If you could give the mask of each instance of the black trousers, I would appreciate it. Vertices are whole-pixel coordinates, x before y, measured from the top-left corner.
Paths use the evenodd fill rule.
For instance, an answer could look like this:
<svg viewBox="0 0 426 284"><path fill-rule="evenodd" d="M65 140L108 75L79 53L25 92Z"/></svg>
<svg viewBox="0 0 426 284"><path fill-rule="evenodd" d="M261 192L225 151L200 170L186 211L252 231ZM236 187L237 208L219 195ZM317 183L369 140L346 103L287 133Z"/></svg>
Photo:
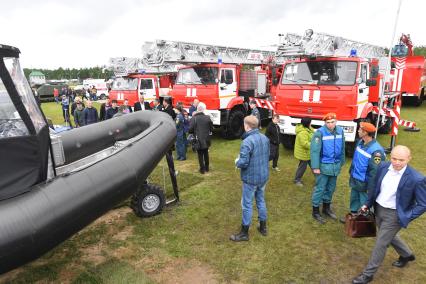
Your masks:
<svg viewBox="0 0 426 284"><path fill-rule="evenodd" d="M306 170L308 165L310 166L310 160L307 161L301 160L299 162L298 168L297 168L294 180L296 182L300 182Z"/></svg>
<svg viewBox="0 0 426 284"><path fill-rule="evenodd" d="M209 159L208 148L204 149L197 150L199 163L200 169L201 172L208 171L209 171Z"/></svg>
<svg viewBox="0 0 426 284"><path fill-rule="evenodd" d="M275 168L277 167L277 163L279 158L279 145L276 145L271 143L270 146L270 153L269 160L272 160L272 167Z"/></svg>

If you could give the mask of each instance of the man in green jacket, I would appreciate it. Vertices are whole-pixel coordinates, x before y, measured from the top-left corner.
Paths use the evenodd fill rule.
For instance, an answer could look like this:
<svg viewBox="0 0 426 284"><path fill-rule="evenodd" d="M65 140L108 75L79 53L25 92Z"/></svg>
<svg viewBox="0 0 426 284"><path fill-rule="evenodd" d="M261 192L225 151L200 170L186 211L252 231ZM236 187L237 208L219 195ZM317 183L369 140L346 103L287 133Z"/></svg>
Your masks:
<svg viewBox="0 0 426 284"><path fill-rule="evenodd" d="M324 225L325 221L320 214L319 209L320 204L323 203L323 214L334 220L338 220L331 208L331 202L335 190L337 177L339 175L341 168L345 162L345 142L343 129L336 125L337 121L335 113L327 113L324 117L325 124L314 133L311 143L311 166L316 177L316 181L314 191L312 195L312 202L313 210L312 215L315 220Z"/></svg>
<svg viewBox="0 0 426 284"><path fill-rule="evenodd" d="M298 186L302 187L304 186L301 180L306 170L308 163L310 166L310 146L312 138L314 131L311 127L311 118L307 117L301 119L301 124L296 125L296 135L294 151L294 157L299 160L299 164L295 174L294 183Z"/></svg>

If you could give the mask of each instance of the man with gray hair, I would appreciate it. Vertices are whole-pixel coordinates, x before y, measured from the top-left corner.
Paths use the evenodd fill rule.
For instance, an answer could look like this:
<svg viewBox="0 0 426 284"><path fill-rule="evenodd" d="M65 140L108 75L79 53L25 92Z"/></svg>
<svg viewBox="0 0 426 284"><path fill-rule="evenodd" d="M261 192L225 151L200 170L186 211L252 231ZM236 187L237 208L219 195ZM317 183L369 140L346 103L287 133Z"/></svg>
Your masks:
<svg viewBox="0 0 426 284"><path fill-rule="evenodd" d="M408 165L408 163L411 159L411 154L409 148L398 144L391 152L391 161L387 162L381 163L376 174L376 184L374 190L369 190L367 203L360 208L365 212L370 208L374 207L375 211L378 230L376 242L369 261L362 274L352 280L353 284L363 284L372 281L374 275L383 261L389 244L394 248L399 255L399 259L393 262L392 265L399 268L403 268L408 262L416 260L414 254L398 234L401 228L406 228L410 222L422 215L426 210L426 181L425 176Z"/></svg>
<svg viewBox="0 0 426 284"><path fill-rule="evenodd" d="M196 137L197 141L195 148L198 154L199 166L200 166L199 171L202 174L209 172L209 157L208 150L211 145L210 139L213 128L213 124L209 116L204 113L206 106L203 102L199 102L197 107L197 111L192 118L190 122L189 133L191 133Z"/></svg>
<svg viewBox="0 0 426 284"><path fill-rule="evenodd" d="M240 232L230 236L230 240L237 242L250 240L248 233L252 218L252 208L253 198L255 198L258 211L258 217L260 224L258 230L263 236L267 235L266 221L267 217L267 210L264 195L266 184L269 178L269 158L270 146L269 139L259 131L258 127L259 121L255 116L251 115L244 118L244 126L245 132L242 137L243 140L241 144L239 157L235 161L237 168L241 169L242 191L242 198L241 202L242 208L242 223Z"/></svg>

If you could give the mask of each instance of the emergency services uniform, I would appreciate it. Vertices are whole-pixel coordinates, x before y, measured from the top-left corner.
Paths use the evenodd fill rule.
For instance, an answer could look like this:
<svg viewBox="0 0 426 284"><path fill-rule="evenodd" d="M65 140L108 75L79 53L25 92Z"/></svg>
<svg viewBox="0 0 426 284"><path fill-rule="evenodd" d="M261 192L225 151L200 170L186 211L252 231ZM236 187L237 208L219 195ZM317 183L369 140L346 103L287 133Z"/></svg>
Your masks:
<svg viewBox="0 0 426 284"><path fill-rule="evenodd" d="M349 186L351 187L350 208L351 212L355 213L360 209L362 205L366 204L368 197L368 190L374 190L375 184L374 178L379 164L386 159L383 147L374 139L366 144L361 140L357 143L352 162L349 172L350 174Z"/></svg>
<svg viewBox="0 0 426 284"><path fill-rule="evenodd" d="M327 205L329 208L335 190L337 177L339 175L341 168L345 162L345 142L343 129L337 125L333 131L331 131L324 125L314 133L311 143L311 165L312 169L320 169L320 174L316 175L316 182L312 198L312 203L314 210L319 207L322 202L325 208Z"/></svg>

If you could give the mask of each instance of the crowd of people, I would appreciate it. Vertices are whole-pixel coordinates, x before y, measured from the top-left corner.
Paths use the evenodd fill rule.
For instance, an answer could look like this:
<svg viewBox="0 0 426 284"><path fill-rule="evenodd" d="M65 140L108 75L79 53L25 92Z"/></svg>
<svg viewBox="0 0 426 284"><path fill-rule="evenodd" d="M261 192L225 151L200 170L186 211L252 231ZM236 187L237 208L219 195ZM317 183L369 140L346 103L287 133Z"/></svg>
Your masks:
<svg viewBox="0 0 426 284"><path fill-rule="evenodd" d="M371 282L375 273L383 261L388 247L392 246L400 256L392 265L401 269L416 258L414 254L398 234L401 229L407 227L409 223L426 212L426 177L408 165L412 155L408 147L399 145L392 150L389 161L385 161L384 149L374 138L376 127L368 122L361 122L358 131L359 140L356 145L354 154L349 171L350 175L348 184L351 189L349 209L350 214L357 215L371 211L375 213L378 230L376 242L369 261L363 272L352 280L352 284L362 284ZM324 125L315 132L310 128L310 118L303 118L297 128L294 155L299 162L294 179L296 186L304 186L301 180L308 164L316 178L312 196L312 218L321 224L326 224L326 218L336 221L337 217L331 206L338 176L345 162L345 139L343 130L337 124L336 113L329 113L324 116ZM274 116L264 135L259 132L259 120L254 114L244 118L244 133L239 154L235 161L235 166L241 170L242 190L241 204L242 208L242 220L240 232L230 235L231 242L249 241L249 229L252 219L253 198L256 200L259 224L257 228L261 235L267 236L267 208L265 198L266 185L269 178L269 160L273 160L272 168L277 170L276 153L276 126L278 117ZM321 203L323 207L321 216L320 209ZM344 223L345 219L339 220Z"/></svg>
<svg viewBox="0 0 426 284"><path fill-rule="evenodd" d="M393 246L400 256L392 265L402 268L409 262L415 260L415 256L398 234L401 228L406 228L411 221L423 214L426 210L426 181L424 176L407 165L411 158L410 150L405 146L396 146L391 153L389 162L387 162L384 149L375 138L376 127L368 122L361 122L358 131L359 140L356 144L353 158L349 170L350 177L348 183L351 189L349 209L350 214L356 215L371 210L376 214L378 230L377 239L370 260L362 274L353 279L353 283L367 283L372 281L374 274L383 261L388 245ZM294 176L294 184L299 187L306 187L302 180L308 166L315 178L311 199L312 205L312 219L321 224L325 224L327 220L338 221L336 214L332 209L332 205L337 179L345 163L345 138L343 129L337 125L336 113L328 113L323 118L325 124L316 131L312 128L310 117L302 118L296 129L294 156L298 162ZM244 118L244 132L238 156L235 160L236 168L240 169L242 184L242 219L240 231L230 236L230 240L236 242L249 241L249 228L252 221L253 199L256 200L259 224L257 228L261 235L267 236L267 208L265 198L266 185L269 179L269 162L272 161L272 170L278 172L280 133L278 124L279 116L274 114L264 134L260 131L260 119L254 102L249 102L252 114ZM170 98L164 98L162 104L157 99L153 104L153 108L141 95L133 110L126 101L119 108L116 101L107 99L101 106L99 120L97 110L92 105L92 100L86 100L85 107L81 98L76 97L71 107L76 128L126 114L133 111L148 110L166 112L176 123L176 161L186 161L189 145L198 154L199 172L204 174L210 171L209 151L213 126L212 120L205 112L207 106L196 98L187 112L179 101L174 108ZM68 98L64 95L61 102L65 121L69 105ZM345 218L341 218L340 222L345 223Z"/></svg>

